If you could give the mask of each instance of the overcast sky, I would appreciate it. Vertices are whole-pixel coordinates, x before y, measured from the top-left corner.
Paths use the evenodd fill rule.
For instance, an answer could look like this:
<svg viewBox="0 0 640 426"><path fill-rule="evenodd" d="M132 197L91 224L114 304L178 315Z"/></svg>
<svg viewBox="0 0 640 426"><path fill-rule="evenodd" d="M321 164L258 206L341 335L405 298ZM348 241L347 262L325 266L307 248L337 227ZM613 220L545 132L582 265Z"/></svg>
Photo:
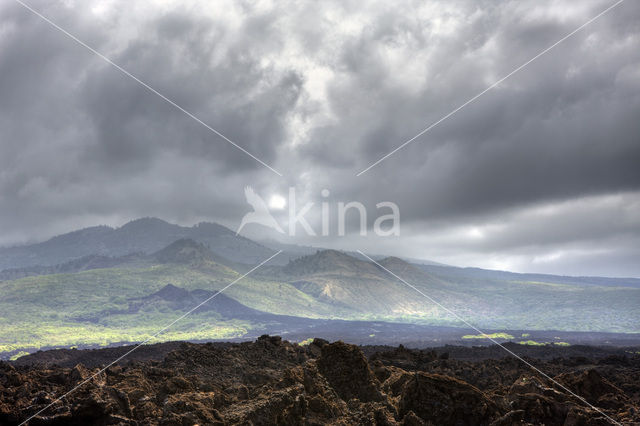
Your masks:
<svg viewBox="0 0 640 426"><path fill-rule="evenodd" d="M624 2L360 177L357 173L613 4L612 0L371 2L251 2L30 0L31 6L280 172L280 177L12 0L0 4L0 245L42 240L56 234L95 224L118 226L136 217L153 216L188 225L204 220L217 221L235 229L247 211L243 189L248 184L267 200L295 186L299 204L316 202L308 220L320 231L319 203L358 201L367 205L370 225L377 216L376 202L394 201L402 212L400 237L287 237L285 241L431 259L456 265L580 275L640 276L640 1ZM286 209L273 212L284 224ZM262 232L252 224L248 236ZM321 198L321 189L331 190L328 198Z"/></svg>

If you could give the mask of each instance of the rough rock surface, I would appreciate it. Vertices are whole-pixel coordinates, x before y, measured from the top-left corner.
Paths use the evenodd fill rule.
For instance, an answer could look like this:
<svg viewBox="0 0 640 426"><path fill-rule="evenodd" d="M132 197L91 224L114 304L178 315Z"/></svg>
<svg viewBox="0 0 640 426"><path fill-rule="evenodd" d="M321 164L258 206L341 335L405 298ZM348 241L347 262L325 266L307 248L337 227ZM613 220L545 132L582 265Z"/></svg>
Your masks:
<svg viewBox="0 0 640 426"><path fill-rule="evenodd" d="M111 366L103 372L96 366L61 367L51 364L26 365L0 362L0 425L16 425L40 412L30 420L29 425L181 425L328 425L604 425L612 424L610 419L627 424L640 423L640 358L566 360L560 357L551 361L529 360L564 386L559 386L513 358L460 361L429 351L414 351L402 347L375 353L367 359L359 347L341 342L330 343L316 338L308 347L290 343L276 336L264 336L254 342L237 344L174 344L174 350L162 355L162 360L138 360ZM79 385L77 389L61 400L55 400Z"/></svg>

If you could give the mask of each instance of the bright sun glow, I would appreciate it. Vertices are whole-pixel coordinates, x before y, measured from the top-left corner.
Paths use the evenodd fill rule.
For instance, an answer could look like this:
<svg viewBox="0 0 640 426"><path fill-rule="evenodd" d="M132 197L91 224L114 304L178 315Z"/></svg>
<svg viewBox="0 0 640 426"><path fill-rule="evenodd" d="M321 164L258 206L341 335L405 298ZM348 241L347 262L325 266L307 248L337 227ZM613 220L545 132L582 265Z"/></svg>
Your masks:
<svg viewBox="0 0 640 426"><path fill-rule="evenodd" d="M278 194L273 194L275 195L272 195L269 201L269 208L274 209L278 210L283 209L286 205L286 199L282 196Z"/></svg>

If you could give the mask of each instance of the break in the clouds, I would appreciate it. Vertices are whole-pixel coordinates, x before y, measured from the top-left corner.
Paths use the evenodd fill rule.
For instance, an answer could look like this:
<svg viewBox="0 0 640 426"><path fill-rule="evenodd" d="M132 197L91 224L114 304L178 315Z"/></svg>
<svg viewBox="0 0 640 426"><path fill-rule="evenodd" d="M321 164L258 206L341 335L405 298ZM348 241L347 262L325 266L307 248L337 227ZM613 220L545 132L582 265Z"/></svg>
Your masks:
<svg viewBox="0 0 640 426"><path fill-rule="evenodd" d="M209 219L234 227L247 210L242 189L248 184L267 197L295 186L301 199L321 202L320 190L331 189L330 202L360 200L374 212L376 201L395 201L401 210L401 237L385 239L343 238L298 239L300 243L384 252L457 264L542 272L640 276L640 3L627 0L386 160L356 178L357 173L614 3L612 1L549 1L323 2L219 2L33 1L28 4L285 175L281 178L13 1L0 4L0 244L12 244L98 223L117 225L139 216L156 216L186 224Z"/></svg>

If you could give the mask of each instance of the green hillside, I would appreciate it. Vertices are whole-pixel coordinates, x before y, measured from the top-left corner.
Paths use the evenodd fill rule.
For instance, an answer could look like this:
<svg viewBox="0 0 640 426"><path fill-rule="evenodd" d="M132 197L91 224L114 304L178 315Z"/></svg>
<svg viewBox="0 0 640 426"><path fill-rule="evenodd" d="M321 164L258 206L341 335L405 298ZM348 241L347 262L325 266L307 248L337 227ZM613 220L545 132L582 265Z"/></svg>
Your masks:
<svg viewBox="0 0 640 426"><path fill-rule="evenodd" d="M198 303L197 294L213 294L241 276L242 270L214 254L203 245L189 240L180 240L150 256L130 262L117 263L116 267L84 270L71 273L33 276L0 282L0 353L51 346L104 345L145 340ZM197 311L159 336L157 340L232 338L261 329L270 318L267 314L303 318L389 321L439 325L463 326L462 322L441 307L419 294L378 266L335 251L325 251L293 261L284 267L272 266L239 281L224 292L225 299L250 312L262 312L263 316L223 315L214 310ZM430 273L396 258L387 258L379 263L479 328L584 331L638 332L640 293L638 288L492 279L483 281L451 280ZM195 294L188 304L156 299L139 304L168 285Z"/></svg>
<svg viewBox="0 0 640 426"><path fill-rule="evenodd" d="M169 283L185 289L219 290L240 276L238 272L209 263L197 266L170 264L138 269L115 268L86 271L72 274L45 275L0 283L0 292L3 296L0 302L0 353L18 347L65 346L83 344L105 344L146 339L182 313L181 311L147 311L135 314L120 314L106 315L97 322L88 322L80 319L94 316L98 313L127 310L129 300L157 291ZM332 315L333 308L316 300L287 283L254 280L247 276L223 293L250 307L278 314L315 317ZM214 314L191 314L162 336L162 340L189 339L215 339L240 336L256 325L241 321L221 321Z"/></svg>

